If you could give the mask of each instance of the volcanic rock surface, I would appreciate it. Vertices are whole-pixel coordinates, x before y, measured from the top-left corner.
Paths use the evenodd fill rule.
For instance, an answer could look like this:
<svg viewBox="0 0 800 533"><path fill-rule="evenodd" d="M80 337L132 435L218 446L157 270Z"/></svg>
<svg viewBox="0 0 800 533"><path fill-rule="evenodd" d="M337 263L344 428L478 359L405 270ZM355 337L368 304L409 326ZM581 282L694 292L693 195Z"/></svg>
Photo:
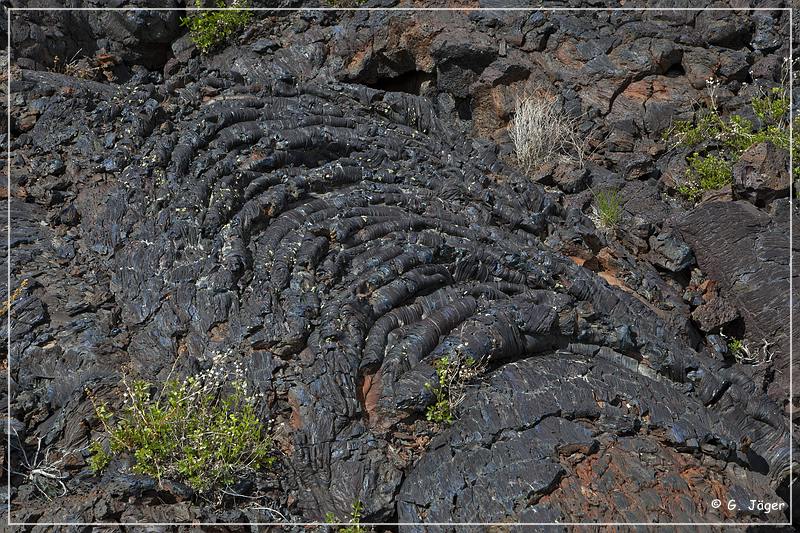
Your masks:
<svg viewBox="0 0 800 533"><path fill-rule="evenodd" d="M773 171L764 154L754 153L731 194L691 206L672 195L687 154L660 141L671 120L691 117L709 75L723 79L721 102L726 111L744 109L754 82L776 85L788 43L787 12L458 12L422 14L377 12L264 14L229 47L202 57L180 33L174 16L146 12L126 27L125 18L26 13L12 18L11 175L5 210L11 209L11 290L28 280L12 309L10 417L29 454L39 440L63 460L67 495L45 502L21 475L11 476L12 520L29 522L310 521L349 515L353 501L363 502L363 522L783 522L788 516L712 509L711 499L783 501L790 465L789 333L788 186L753 175ZM280 458L275 467L241 483L238 494L215 506L180 485L129 474L125 458L114 462L101 477L89 472L86 447L102 430L85 390L120 407L123 375L156 381L209 368L218 353L242 363L253 388L264 395L260 415L269 421ZM557 96L595 150L584 168L542 168L538 181L516 170L506 129L516 95L535 90ZM457 355L487 361L486 371L469 384L453 425L426 422L435 359ZM48 70L53 56L79 47L116 56L112 80L83 79ZM624 214L616 230L598 228L591 190L620 188ZM733 359L721 333L768 345L770 358L755 366ZM399 526L402 531L428 531L431 527ZM74 16L91 31L70 26Z"/></svg>

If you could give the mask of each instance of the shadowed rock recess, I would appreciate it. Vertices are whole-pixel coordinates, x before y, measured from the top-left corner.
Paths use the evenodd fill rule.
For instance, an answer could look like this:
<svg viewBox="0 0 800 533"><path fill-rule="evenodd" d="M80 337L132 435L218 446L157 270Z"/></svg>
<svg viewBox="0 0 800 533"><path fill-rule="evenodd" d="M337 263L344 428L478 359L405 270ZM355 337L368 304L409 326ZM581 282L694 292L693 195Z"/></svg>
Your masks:
<svg viewBox="0 0 800 533"><path fill-rule="evenodd" d="M782 522L787 512L730 511L729 500L746 510L753 499L779 503L788 496L790 407L788 396L788 188L738 195L729 189L695 207L674 196L674 179L689 152L667 147L660 135L676 118L691 118L709 75L722 77L724 109L742 110L749 100L744 82L780 81L780 60L787 52L787 13L420 13L261 13L228 47L202 57L168 16L144 13L117 32L120 20L80 18L92 31L79 35L61 15L20 15L12 63L11 216L12 290L27 280L12 308L10 422L30 456L41 438L64 478L66 494L47 502L26 475L18 445L12 451L11 519L18 521L229 522L316 521L349 516L353 502L361 502L363 522ZM117 457L100 476L90 472L86 446L103 432L86 391L121 408L124 376L157 382L211 368L218 353L243 366L275 444L276 464L239 481L216 501L175 482L130 473L131 458ZM595 150L583 168L554 163L528 177L516 169L506 131L516 95L534 89L557 95ZM485 371L467 384L452 425L427 422L437 359L458 356L487 361ZM88 57L98 50L116 56L113 81L73 77L47 68L52 56L84 42ZM769 340L772 358L760 365L744 364L728 355L719 331L758 343ZM596 225L591 190L619 188L624 216L616 229ZM453 527L383 526L377 530L429 531ZM132 31L139 22L159 31Z"/></svg>

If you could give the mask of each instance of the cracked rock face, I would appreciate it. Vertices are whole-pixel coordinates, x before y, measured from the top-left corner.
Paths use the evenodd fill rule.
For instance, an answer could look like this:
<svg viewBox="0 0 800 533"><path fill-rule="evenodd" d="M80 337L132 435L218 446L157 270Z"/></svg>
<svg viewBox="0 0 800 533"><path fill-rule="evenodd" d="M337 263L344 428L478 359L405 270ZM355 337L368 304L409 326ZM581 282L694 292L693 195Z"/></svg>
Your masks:
<svg viewBox="0 0 800 533"><path fill-rule="evenodd" d="M264 506L296 521L348 515L354 500L363 503L365 521L404 522L676 522L731 520L710 498L779 501L789 470L789 424L779 397L784 381L765 391L763 380L718 355L691 321L691 309L673 278L695 265L718 275L722 291L739 291L742 263L706 242L709 216L719 220L721 236L734 226L724 221L750 215L764 233L747 249L777 269L784 265L770 252L779 236L770 217L748 203L710 203L661 225L671 213L649 180L658 167L652 159L627 163L626 208L655 204L618 245L580 207L582 188L550 192L510 166L502 148L473 134L490 123L465 122L461 98L480 103L495 87L507 86L554 65L513 59L526 51L555 48L541 59L593 72L604 81L579 95L584 103L596 102L619 133L617 148L664 127L662 115L698 90L673 68L699 45L660 38L646 20L626 28L639 34L626 49L604 28L582 36L578 18L533 16L493 22L476 17L460 37L433 32L418 20L402 32L383 13L335 21L291 16L275 22L274 33L295 37L230 48L208 59L188 55L165 68L165 73L139 71L123 86L97 83L39 70L14 70L12 155L12 280L29 280L14 308L11 417L22 420L29 434L60 450L77 450L67 469L69 496L44 506L23 482L12 487L13 518L28 521L275 521L276 516L239 500L221 510L194 500L184 487L127 474L124 463L92 477L79 450L100 431L85 389L120 405L121 375L132 375L159 382L175 371L187 374L210 366L216 354L229 354L247 369L247 380L262 394L261 415L270 419L281 457L274 470L249 481ZM486 371L468 385L452 426L426 423L434 362L444 356L486 361ZM787 277L769 273L762 284L777 283L743 320L778 327L767 309ZM361 55L344 41L346 33L374 31L381 46ZM707 22L720 47L741 40L742 25ZM597 166L581 173L594 181L619 179ZM501 28L509 45L498 49L487 28ZM755 521L782 521L783 514L747 516Z"/></svg>

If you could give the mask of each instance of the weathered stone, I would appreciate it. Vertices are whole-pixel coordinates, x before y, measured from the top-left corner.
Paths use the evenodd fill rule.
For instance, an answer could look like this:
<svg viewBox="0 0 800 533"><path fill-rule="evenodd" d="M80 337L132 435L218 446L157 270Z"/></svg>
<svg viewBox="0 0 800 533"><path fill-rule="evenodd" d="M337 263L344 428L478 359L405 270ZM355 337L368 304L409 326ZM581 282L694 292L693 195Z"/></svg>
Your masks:
<svg viewBox="0 0 800 533"><path fill-rule="evenodd" d="M733 482L719 484L710 477L715 463L735 452L740 430L730 421L704 416L702 401L691 399L674 405L670 393L660 383L651 382L636 372L637 362L631 361L631 371L609 363L610 357L625 358L621 354L597 352L594 357L563 351L556 357L531 358L507 366L466 399L461 419L431 443L432 449L412 470L399 495L398 518L405 522L474 522L522 516L532 520L542 512L547 519L559 521L576 514L598 522L620 514L628 520L644 520L668 501L682 502L682 517L714 516L715 511L695 504L714 485L725 494L759 494L762 479L760 474L737 468L742 477ZM695 471L695 477L669 476L676 463ZM565 378L560 368L564 360L582 376L578 379ZM598 392L599 380L613 381L613 392ZM705 455L702 461L677 450ZM495 397L496 391L502 391L502 402ZM452 505L467 500L471 505ZM624 485L625 491L613 490ZM647 425L641 420L647 414Z"/></svg>
<svg viewBox="0 0 800 533"><path fill-rule="evenodd" d="M706 333L720 330L733 323L741 317L738 310L727 302L724 298L717 296L702 304L695 309L692 313L692 318L701 330Z"/></svg>
<svg viewBox="0 0 800 533"><path fill-rule="evenodd" d="M782 59L773 55L768 55L757 60L752 66L750 70L750 74L754 80L761 79L776 82L780 80L784 63Z"/></svg>
<svg viewBox="0 0 800 533"><path fill-rule="evenodd" d="M733 168L733 183L732 188L735 198L746 200L760 207L764 207L776 199L786 197L789 192L789 155L787 151L779 148L769 142L765 142L753 146L743 153Z"/></svg>
<svg viewBox="0 0 800 533"><path fill-rule="evenodd" d="M689 267L694 263L694 255L691 248L677 236L673 233L665 232L649 237L650 251L649 256L652 262L656 265L672 272L678 272L684 270Z"/></svg>
<svg viewBox="0 0 800 533"><path fill-rule="evenodd" d="M725 12L715 11L701 11L698 15L695 23L697 27L702 28L705 37L709 43L728 48L736 49L744 47L748 44L753 31L753 25L752 21L732 20L725 16Z"/></svg>
<svg viewBox="0 0 800 533"><path fill-rule="evenodd" d="M731 185L726 185L718 189L703 191L701 196L700 203L705 203L727 201L732 201L734 198Z"/></svg>
<svg viewBox="0 0 800 533"><path fill-rule="evenodd" d="M280 44L272 39L260 39L250 46L252 50L257 53L264 53L276 50L276 49L280 48Z"/></svg>
<svg viewBox="0 0 800 533"><path fill-rule="evenodd" d="M712 77L724 82L733 80L742 81L746 80L750 66L745 53L736 51L700 48L694 48L684 53L683 63L689 83L696 89L705 89L708 82Z"/></svg>
<svg viewBox="0 0 800 533"><path fill-rule="evenodd" d="M717 281L720 294L738 308L744 320L747 337L759 346L766 339L772 346L774 378L767 383L772 397L785 398L788 392L789 349L787 314L789 310L786 296L789 286L788 251L788 210L784 208L771 217L751 204L743 201L706 203L681 216L676 217L674 222L684 239L694 250L699 268L710 278ZM787 204L787 200L778 200L780 206ZM765 364L760 371L768 371Z"/></svg>
<svg viewBox="0 0 800 533"><path fill-rule="evenodd" d="M776 29L776 20L775 13L768 11L755 13L753 14L754 29L750 43L753 49L764 51L772 51L777 49L784 44L779 30Z"/></svg>
<svg viewBox="0 0 800 533"><path fill-rule="evenodd" d="M623 152L631 152L640 133L638 128L632 118L615 122L611 126L611 131L607 140L607 148L612 151Z"/></svg>
<svg viewBox="0 0 800 533"><path fill-rule="evenodd" d="M91 57L101 50L119 57L125 65L126 76L130 74L130 68L134 65L145 65L151 68L159 68L168 60L171 41L179 35L179 12L175 10L151 11L145 10L118 12L111 10L66 11L57 12L37 11L18 12L15 27L27 27L27 32L13 32L15 50L41 67L52 67L57 56L62 66L78 57ZM143 7L176 8L181 6L173 0L158 0L154 2L144 2L137 0L130 3L132 7ZM31 7L49 7L45 2L33 1L24 3Z"/></svg>
<svg viewBox="0 0 800 533"><path fill-rule="evenodd" d="M563 191L569 193L576 193L586 189L589 172L587 168L574 168L573 166L565 164L559 164L553 172L553 179L556 185Z"/></svg>
<svg viewBox="0 0 800 533"><path fill-rule="evenodd" d="M615 121L624 120L632 120L640 130L650 133L659 134L664 130L669 127L672 120L691 107L693 102L697 101L699 94L680 79L666 76L648 76L640 80L628 84L614 100L608 118Z"/></svg>
<svg viewBox="0 0 800 533"><path fill-rule="evenodd" d="M672 213L672 207L662 201L660 193L653 180L642 181L638 180L635 181L626 181L619 191L619 198L626 213L639 216L647 222L659 225Z"/></svg>
<svg viewBox="0 0 800 533"><path fill-rule="evenodd" d="M654 171L654 162L652 157L645 153L638 153L621 159L619 166L619 171L628 179L633 180L651 178Z"/></svg>

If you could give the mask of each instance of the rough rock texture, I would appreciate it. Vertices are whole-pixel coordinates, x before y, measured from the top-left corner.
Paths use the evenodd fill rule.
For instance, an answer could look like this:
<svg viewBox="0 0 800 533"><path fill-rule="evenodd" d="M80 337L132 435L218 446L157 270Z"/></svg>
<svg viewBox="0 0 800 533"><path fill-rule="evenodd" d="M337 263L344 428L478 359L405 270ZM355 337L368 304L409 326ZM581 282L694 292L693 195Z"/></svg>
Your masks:
<svg viewBox="0 0 800 533"><path fill-rule="evenodd" d="M732 325L741 318L739 310L724 298L713 293L709 298L697 307L692 313L692 318L700 330L707 333L718 332Z"/></svg>
<svg viewBox="0 0 800 533"><path fill-rule="evenodd" d="M787 295L789 291L788 248L788 202L779 202L772 216L743 201L707 203L683 215L676 223L685 239L696 252L699 267L718 283L721 293L741 311L747 330L758 347L765 341L769 344L773 359L771 365L764 365L758 370L764 386L777 401L789 402L785 391L788 386L789 372L788 344L789 340L786 322L789 311Z"/></svg>
<svg viewBox="0 0 800 533"><path fill-rule="evenodd" d="M581 345L575 348L506 365L471 396L461 419L449 432L432 440L427 453L411 472L400 494L399 517L402 522L568 521L585 522L608 520L612 516L621 522L674 521L696 521L698 516L715 516L721 521L733 515L710 509L703 495L748 494L760 499L765 480L762 474L741 467L748 453L740 451L737 438L722 428L737 423L703 409L704 399L671 401L673 385L654 381L637 372L636 364L618 364L626 357L605 347ZM737 480L728 486L723 480L727 477ZM687 460L693 454L704 461ZM743 502L750 498L730 496ZM572 372L564 375L565 364Z"/></svg>
<svg viewBox="0 0 800 533"><path fill-rule="evenodd" d="M77 57L92 56L101 51L119 56L126 66L119 73L127 79L130 75L130 66L160 67L167 60L171 43L179 34L178 21L179 11L42 11L19 12L12 27L12 48L17 56L18 65L28 68L44 68L52 66L56 57L62 66ZM84 2L72 0L61 3L59 7L120 7L124 3L126 7L151 7L172 8L183 7L183 2L175 0L135 1L103 0ZM53 2L45 0L23 0L10 2L13 8L53 8Z"/></svg>
<svg viewBox="0 0 800 533"><path fill-rule="evenodd" d="M770 84L780 75L768 62L785 52L786 14L660 12L457 12L426 15L379 13L270 15L246 31L233 46L201 58L185 38L103 35L118 23L87 18L95 48L104 37L131 75L106 84L41 70L58 39L48 35L17 40L12 87L12 288L28 280L13 308L11 414L30 451L38 439L63 460L67 496L46 503L19 474L9 489L15 521L310 521L349 514L353 501L363 502L365 520L393 522L720 521L781 522L784 513L748 515L710 507L711 498L778 501L786 494L789 460L787 233L789 202L710 201L690 210L665 194L678 157L658 137L673 119L690 117L708 75L724 79L724 107L735 111L747 101L738 93L753 64ZM246 498L228 498L220 508L192 496L186 487L129 474L123 457L98 478L86 467L86 444L102 430L84 390L119 405L122 375L158 380L207 368L219 352L243 362L253 387L264 395L260 413L271 421L280 458L274 469L241 482ZM554 94L567 111L582 115L580 129L596 150L584 169L552 168L548 189L514 169L506 129L516 93L535 89ZM425 421L435 359L456 354L488 360L487 371L471 383L450 427ZM733 361L718 333L732 324L752 340L771 339L772 359L754 367ZM589 187L621 189L623 220L613 232L597 229ZM153 42L166 46L157 66L139 62ZM734 309L711 309L714 294ZM35 23L51 30L62 27L45 19Z"/></svg>
<svg viewBox="0 0 800 533"><path fill-rule="evenodd" d="M747 150L733 167L733 191L737 198L744 199L760 207L767 205L777 198L786 197L789 193L789 155L787 151L776 148L772 143L766 142L754 146Z"/></svg>

